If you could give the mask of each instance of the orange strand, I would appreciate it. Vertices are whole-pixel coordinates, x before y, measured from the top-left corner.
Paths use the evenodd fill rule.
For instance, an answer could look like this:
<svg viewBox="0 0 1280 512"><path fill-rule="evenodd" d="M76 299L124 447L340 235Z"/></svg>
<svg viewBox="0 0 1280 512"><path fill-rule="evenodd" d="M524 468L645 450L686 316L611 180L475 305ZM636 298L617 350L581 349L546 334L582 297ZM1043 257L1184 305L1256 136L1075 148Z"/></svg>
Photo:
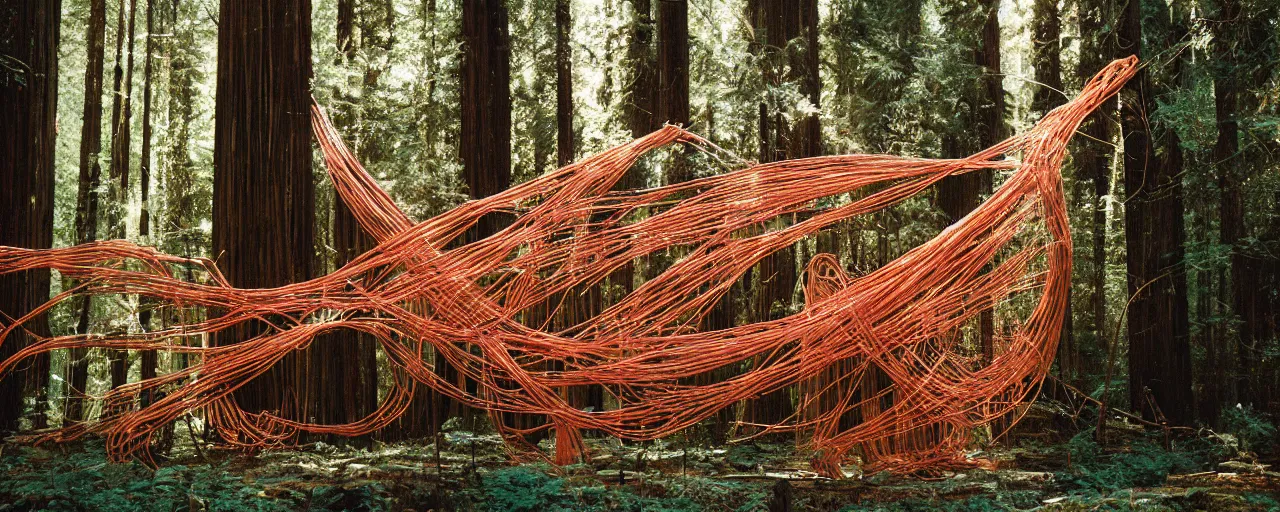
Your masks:
<svg viewBox="0 0 1280 512"><path fill-rule="evenodd" d="M152 350L199 355L192 367L115 389L101 397L103 417L30 438L34 441L64 441L95 433L104 437L112 460L149 459L148 444L157 430L198 408L224 442L246 450L287 446L303 432L357 437L385 427L409 410L414 386L428 386L442 395L489 412L543 415L547 423L527 430L505 429L509 439L547 427L556 429L558 463L581 457L583 428L635 441L669 436L735 404L805 383L824 383L801 394L798 414L778 424L746 429L754 433L797 432L820 474L840 478L840 466L856 454L872 467L900 471L970 464L961 455L975 428L1012 416L1035 394L1052 361L1067 304L1072 248L1059 169L1069 140L1083 119L1134 75L1137 59L1115 60L1088 83L1077 98L1051 112L1028 132L962 159L922 159L880 155L829 156L763 164L666 187L618 192L612 187L641 156L679 142L712 150L710 142L673 125L484 199L474 200L421 223L410 220L354 158L318 106L312 112L313 127L336 190L378 246L327 276L271 289L232 288L210 260L178 258L119 239L45 251L0 246L0 274L49 268L86 285L49 301L41 310L80 294L136 294L172 310L221 311L221 316L147 332L43 337L0 364L1 375L40 353L72 348ZM1010 176L984 203L932 239L870 273L852 278L831 254L816 255L806 269L803 310L784 318L717 330L697 329L723 294L761 259L820 231L908 200L948 176L994 168L1010 170ZM366 418L348 424L324 425L286 419L269 412L247 414L233 401L232 392L327 331L352 328L378 339L397 378L379 407ZM556 298L601 283L616 270L673 247L684 257L598 314L555 332L523 319ZM183 340L270 318L267 332L239 343L211 348L189 346ZM996 354L987 361L963 338L981 313L997 311ZM570 405L566 388L600 385L616 398L616 409L585 411ZM510 213L515 221L492 236L459 246L447 246L488 213ZM441 378L419 348L425 344L460 373L460 379ZM689 377L728 366L737 370L722 382L706 383ZM834 207L817 207L817 200L858 192L856 200ZM195 283L174 277L178 267L191 267L205 277ZM5 321L0 340L35 314ZM160 389L165 397L141 407L137 397Z"/></svg>

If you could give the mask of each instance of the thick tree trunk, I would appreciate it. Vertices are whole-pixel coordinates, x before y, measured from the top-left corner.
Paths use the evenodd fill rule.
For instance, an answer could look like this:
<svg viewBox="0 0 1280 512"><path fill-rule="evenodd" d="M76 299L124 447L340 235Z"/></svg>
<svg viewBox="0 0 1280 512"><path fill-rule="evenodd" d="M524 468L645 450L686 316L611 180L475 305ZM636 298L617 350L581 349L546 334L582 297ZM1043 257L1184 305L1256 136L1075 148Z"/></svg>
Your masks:
<svg viewBox="0 0 1280 512"><path fill-rule="evenodd" d="M657 120L659 124L669 123L688 127L690 122L688 0L659 0L657 12L657 47L658 111ZM676 153L665 167L665 180L667 184L682 183L692 178L692 168L682 153Z"/></svg>
<svg viewBox="0 0 1280 512"><path fill-rule="evenodd" d="M258 1L254 0L222 0L220 5L214 161L213 244L222 272L233 286L254 288L279 286L313 277L314 187L312 171L309 80L311 76L311 6L309 0ZM307 418L304 378L306 357L297 353L288 355L266 373L237 390L235 399L246 411L276 411L290 418ZM237 343L270 330L262 323L218 335L217 344Z"/></svg>
<svg viewBox="0 0 1280 512"><path fill-rule="evenodd" d="M1125 206L1128 289L1132 299L1128 314L1130 404L1133 410L1153 420L1157 409L1173 424L1187 424L1192 404L1185 276L1182 269L1181 153L1176 143L1166 143L1164 155L1157 155L1149 130L1148 117L1155 107L1147 70L1143 68L1125 87L1122 115L1124 135L1124 162ZM1121 55L1142 55L1141 37L1143 28L1139 2L1128 3L1121 16L1117 41Z"/></svg>
<svg viewBox="0 0 1280 512"><path fill-rule="evenodd" d="M460 149L464 178L471 198L483 198L506 189L511 180L511 142L510 43L507 7L504 0L470 0L463 2L462 31L464 53L460 69L460 92L461 120ZM467 241L479 240L496 232L507 222L506 216L485 215L466 235ZM437 374L473 391L475 382L466 382L441 358L437 358ZM437 415L438 421L460 414L459 404L441 399L441 410L450 412Z"/></svg>
<svg viewBox="0 0 1280 512"><path fill-rule="evenodd" d="M0 53L24 66L0 72L0 119L6 120L0 124L0 185L0 245L33 248L52 247L53 229L54 154L57 105L58 50L61 12L60 0L17 0L0 7ZM24 387L34 392L36 399L32 428L45 428L46 390L49 378L49 359L48 354L0 379L0 433L17 431L23 410ZM20 318L49 299L50 270L34 270L0 276L0 310L10 318ZM0 340L0 360L6 359L33 341L22 329ZM48 316L42 315L25 324L24 328L39 336L48 336Z"/></svg>
<svg viewBox="0 0 1280 512"><path fill-rule="evenodd" d="M91 0L90 4L88 25L86 31L87 57L76 213L75 217L76 243L81 244L96 241L97 235L99 198L102 107L106 13L105 0ZM64 414L64 424L69 424L84 419L83 400L88 380L88 349L77 348L70 351L67 371L69 387ZM86 334L89 330L92 299L86 296L77 300L77 334Z"/></svg>

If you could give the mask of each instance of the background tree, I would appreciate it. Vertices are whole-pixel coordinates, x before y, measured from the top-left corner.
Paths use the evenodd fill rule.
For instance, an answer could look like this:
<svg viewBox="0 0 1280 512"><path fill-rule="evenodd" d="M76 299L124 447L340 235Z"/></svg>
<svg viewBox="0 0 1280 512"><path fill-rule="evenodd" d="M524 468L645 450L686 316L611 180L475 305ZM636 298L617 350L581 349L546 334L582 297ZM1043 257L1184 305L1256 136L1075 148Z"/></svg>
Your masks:
<svg viewBox="0 0 1280 512"><path fill-rule="evenodd" d="M75 219L76 243L88 243L97 240L100 177L101 167L99 156L101 149L103 73L104 69L106 0L91 0L86 32L87 62L85 73L84 104L80 151L78 187ZM87 391L88 377L88 349L78 348L70 351L68 369L69 390L63 419L68 423L84 419L82 395ZM79 334L89 333L92 298L87 296L79 299L75 332Z"/></svg>
<svg viewBox="0 0 1280 512"><path fill-rule="evenodd" d="M61 6L58 0L20 0L0 7L0 54L24 65L20 67L6 66L0 70L0 119L0 143L4 157L0 163L0 229L0 245L34 248L49 248L53 241L54 179L54 152L58 89L58 58ZM49 379L49 359L47 353L34 364L0 379L0 432L16 432L24 409L23 390L33 391L36 399L32 428L45 427L45 392ZM7 326L10 318L20 318L49 299L50 271L42 270L0 276L0 310L8 316L3 323ZM37 336L47 336L49 332L47 315L40 315L0 341L0 358L7 358L32 342L27 331Z"/></svg>
<svg viewBox="0 0 1280 512"><path fill-rule="evenodd" d="M1144 69L1125 86L1122 114L1124 149L1125 228L1129 294L1133 297L1128 308L1129 376L1129 398L1132 409L1150 419L1157 418L1157 411L1174 424L1185 424L1190 420L1191 404L1190 354L1185 277L1183 270L1181 176L1182 156L1175 135L1164 126L1152 126L1147 118L1156 108L1154 87L1176 84L1177 70L1173 69L1160 83L1154 82ZM1119 55L1151 56L1143 53L1144 36L1157 40L1149 26L1144 33L1144 18L1140 2L1129 2L1121 13L1117 40ZM1178 23L1167 10L1160 10L1152 19L1167 24ZM1152 129L1160 130L1161 139L1153 140ZM1167 43L1178 41L1171 31Z"/></svg>
<svg viewBox="0 0 1280 512"><path fill-rule="evenodd" d="M108 236L113 239L121 239L126 237L125 213L128 200L132 131L131 126L132 111L131 98L132 94L136 0L130 0L127 10L123 0L118 3L115 63L113 74L113 103L111 121L111 157L109 169L109 206L106 210L107 216ZM127 380L128 355L126 351L112 350L107 353L110 360L110 380L112 389L125 384ZM124 40L128 40L127 53L123 53Z"/></svg>
<svg viewBox="0 0 1280 512"><path fill-rule="evenodd" d="M1073 199L1076 204L1090 205L1082 210L1093 213L1087 217L1088 237L1082 237L1082 245L1088 243L1089 252L1083 257L1077 252L1077 262L1087 257L1088 276L1076 282L1087 283L1087 292L1073 295L1087 297L1089 319L1087 330L1089 343L1078 342L1075 347L1079 360L1068 359L1067 363L1081 370L1100 367L1105 344L1109 342L1107 306L1108 298L1106 282L1108 257L1107 221L1108 197L1111 192L1111 163L1115 148L1111 144L1115 132L1117 104L1114 98L1104 104L1097 113L1085 119L1080 131L1086 136L1077 141L1073 159L1077 180L1086 186L1077 189ZM1110 21L1113 14L1109 1L1082 0L1078 7L1078 31L1080 35L1080 54L1076 71L1076 79L1081 82L1088 79L1109 59L1114 43ZM1073 329L1078 330L1084 327L1079 323L1073 323ZM1075 383L1083 385L1081 374ZM1076 340L1085 338L1077 335Z"/></svg>
<svg viewBox="0 0 1280 512"><path fill-rule="evenodd" d="M511 150L510 41L506 0L469 0L463 3L462 22L462 38L464 55L460 68L460 99L461 111L460 154L463 166L463 175L470 198L483 198L506 189L511 181ZM466 236L468 241L478 240L497 232L505 223L503 216L492 214L482 217ZM461 377L442 359L437 359L437 370L444 378L456 381ZM458 415L458 405L449 402L449 415ZM460 386L474 387L474 383L456 382Z"/></svg>
<svg viewBox="0 0 1280 512"><path fill-rule="evenodd" d="M250 0L221 0L219 13L216 127L214 140L213 245L221 270L231 284L242 287L273 287L314 277L314 186L311 168L310 88L311 64L311 1L297 0L264 3ZM268 372L236 391L235 399L246 411L276 411L289 417L305 417L304 356L294 352L272 367ZM270 331L263 325L251 331L226 332L218 337L219 344L235 343Z"/></svg>

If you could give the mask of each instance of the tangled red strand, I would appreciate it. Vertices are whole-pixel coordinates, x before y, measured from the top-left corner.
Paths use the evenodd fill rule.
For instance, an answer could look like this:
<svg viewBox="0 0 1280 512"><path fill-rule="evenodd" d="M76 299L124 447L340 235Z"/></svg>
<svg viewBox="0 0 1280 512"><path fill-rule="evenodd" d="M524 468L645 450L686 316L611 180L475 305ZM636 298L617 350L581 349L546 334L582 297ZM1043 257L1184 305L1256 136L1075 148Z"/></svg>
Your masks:
<svg viewBox="0 0 1280 512"><path fill-rule="evenodd" d="M740 402L799 384L797 413L779 424L754 426L753 433L798 431L820 474L840 478L840 465L857 452L872 466L900 471L965 463L960 455L975 428L1021 411L1050 367L1067 306L1072 248L1059 168L1068 142L1083 119L1135 74L1137 58L1115 60L1084 86L1080 96L1051 112L1032 129L964 159L921 159L882 155L831 156L775 162L654 189L614 192L614 185L642 155L677 142L712 151L710 142L673 125L484 199L474 200L424 222L413 223L362 168L318 106L312 112L313 127L337 192L378 246L327 276L275 288L243 289L231 286L209 259L175 257L119 239L45 251L0 246L0 274L47 268L84 283L3 326L0 339L51 307L76 295L130 294L174 310L220 314L148 332L41 337L0 364L1 376L35 355L70 348L150 350L197 355L189 367L113 390L104 395L102 417L33 437L37 441L66 441L92 433L104 436L112 460L149 459L153 434L189 411L200 410L225 444L248 449L285 446L305 433L357 436L380 430L407 411L417 385L490 413L542 414L547 424L523 431L494 422L510 439L547 427L556 430L556 462L567 463L582 455L582 429L636 441L669 436ZM952 176L983 169L1008 169L1008 178L983 204L927 242L863 276L849 276L831 254L818 254L805 268L804 310L784 318L715 330L698 330L699 322L744 273L763 258L845 220L893 206ZM354 329L376 337L396 378L375 412L353 424L323 425L291 420L269 412L248 413L237 407L232 392L327 331ZM645 256L667 251L682 255L670 267L589 319L555 333L525 324L526 312L568 291L600 283L616 270ZM270 324L265 333L238 343L210 348L193 347L188 340L233 328L247 321ZM562 389L600 384L616 398L616 408L584 412L567 402ZM962 335L979 313L999 312L993 354L979 355ZM468 243L449 246L488 213L515 219L496 234ZM715 383L692 383L688 377L732 365L737 373ZM474 389L436 374L432 357L446 360ZM134 404L138 395L162 389L168 394L148 405ZM176 278L174 270L186 267L208 277L197 282ZM852 199L836 207L818 207L817 200L847 194Z"/></svg>

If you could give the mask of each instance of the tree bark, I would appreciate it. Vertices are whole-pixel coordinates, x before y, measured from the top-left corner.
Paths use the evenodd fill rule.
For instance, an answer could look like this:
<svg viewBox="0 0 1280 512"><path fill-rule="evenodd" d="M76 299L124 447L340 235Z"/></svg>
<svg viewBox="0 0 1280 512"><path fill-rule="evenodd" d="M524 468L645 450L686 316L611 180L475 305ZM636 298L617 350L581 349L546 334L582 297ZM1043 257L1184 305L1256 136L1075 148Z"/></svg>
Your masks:
<svg viewBox="0 0 1280 512"><path fill-rule="evenodd" d="M0 209L0 245L34 248L52 247L53 228L54 152L56 129L58 58L61 0L18 0L0 7L0 53L24 66L0 72L0 130L0 155ZM49 358L46 353L29 365L0 379L0 433L17 431L23 410L24 387L35 393L36 409L32 417L34 428L45 428L46 389L49 377ZM46 269L0 275L0 312L17 319L45 303L49 299L50 271ZM34 341L21 329L0 340L0 361L7 358ZM47 336L49 332L47 315L41 315L23 326L37 336Z"/></svg>
<svg viewBox="0 0 1280 512"><path fill-rule="evenodd" d="M1185 280L1182 257L1181 152L1172 133L1166 134L1165 155L1157 155L1149 128L1148 117L1155 107L1148 70L1144 68L1125 86L1122 116L1124 135L1124 182L1127 201L1125 206L1128 291L1133 298L1128 314L1130 406L1148 419L1157 419L1156 409L1174 424L1186 424L1190 419L1192 397ZM1120 55L1142 55L1143 24L1139 2L1129 2L1121 14L1117 41Z"/></svg>
<svg viewBox="0 0 1280 512"><path fill-rule="evenodd" d="M126 237L125 217L127 217L131 142L131 92L132 88L136 5L136 0L130 0L127 23L125 19L125 2L121 0L119 6L113 92L112 138L109 187L111 202L108 209L108 237L114 239L121 239ZM112 390L127 383L128 353L123 350L108 350L110 364L110 384ZM121 55L124 40L128 41L127 54Z"/></svg>
<svg viewBox="0 0 1280 512"><path fill-rule="evenodd" d="M151 156L153 131L152 120L152 83L154 40L154 8L152 0L146 0L147 15L146 22L147 39L145 45L144 82L142 125L142 143L139 169L141 208L139 223L139 234L145 243L150 243L150 208ZM158 359L156 350L149 350L141 352L140 371L140 379L145 380L156 376ZM150 330L151 313L149 301L144 298L140 300L139 322L143 330Z"/></svg>
<svg viewBox="0 0 1280 512"><path fill-rule="evenodd" d="M504 0L468 0L463 2L462 25L463 57L460 69L460 94L461 116L460 152L463 165L464 180L471 198L483 198L506 189L510 184L511 170L510 42L507 7ZM466 236L466 241L476 241L495 233L508 222L508 217L494 214L482 217ZM436 362L438 375L470 390L475 390L475 382L462 382L456 371L440 357ZM453 416L460 413L459 404L441 399L441 407ZM444 413L436 417L443 422Z"/></svg>
<svg viewBox="0 0 1280 512"><path fill-rule="evenodd" d="M572 30L571 9L570 0L556 0L555 24L556 28L556 72L557 88L556 92L557 110L557 166L563 167L573 162L576 156L573 118L574 112L571 34Z"/></svg>
<svg viewBox="0 0 1280 512"><path fill-rule="evenodd" d="M233 286L254 288L278 286L311 278L314 274L314 187L312 174L309 80L311 76L311 5L309 0L258 1L254 0L222 0L220 4L214 161L213 246L221 270ZM307 418L303 354L293 353L234 393L239 406L250 412L269 410L294 418ZM235 343L270 331L266 325L261 324L239 328L216 337L219 345Z"/></svg>
<svg viewBox="0 0 1280 512"><path fill-rule="evenodd" d="M91 0L90 4L88 25L86 30L87 58L78 181L77 204L75 219L76 243L83 244L97 240L99 198L102 107L106 13L105 0ZM64 424L68 425L84 419L83 399L88 379L88 349L76 348L69 351L68 374L69 389L64 412ZM88 334L92 304L91 297L86 296L78 299L75 308L77 312L76 334Z"/></svg>
<svg viewBox="0 0 1280 512"><path fill-rule="evenodd" d="M668 123L688 127L690 122L688 0L658 0L657 45L658 111L657 120L659 124ZM667 184L681 183L693 178L692 169L681 153L677 152L665 168L665 179Z"/></svg>
<svg viewBox="0 0 1280 512"><path fill-rule="evenodd" d="M1087 180L1092 186L1092 193L1087 199L1091 204L1089 273L1087 279L1089 294L1089 330L1092 335L1095 353L1104 353L1109 339L1105 280L1107 260L1107 197L1110 192L1111 159L1114 149L1109 145L1114 137L1114 123L1110 118L1118 108L1117 100L1113 97L1099 107L1098 111L1084 121L1081 130L1087 137L1079 139L1076 145L1080 148L1074 159L1076 163L1080 180ZM1108 36L1111 17L1110 4L1103 0L1083 0L1079 6L1080 58L1076 76L1082 81L1088 80L1105 65L1110 51L1105 40ZM1082 354L1078 368L1100 368L1103 362L1088 359Z"/></svg>

